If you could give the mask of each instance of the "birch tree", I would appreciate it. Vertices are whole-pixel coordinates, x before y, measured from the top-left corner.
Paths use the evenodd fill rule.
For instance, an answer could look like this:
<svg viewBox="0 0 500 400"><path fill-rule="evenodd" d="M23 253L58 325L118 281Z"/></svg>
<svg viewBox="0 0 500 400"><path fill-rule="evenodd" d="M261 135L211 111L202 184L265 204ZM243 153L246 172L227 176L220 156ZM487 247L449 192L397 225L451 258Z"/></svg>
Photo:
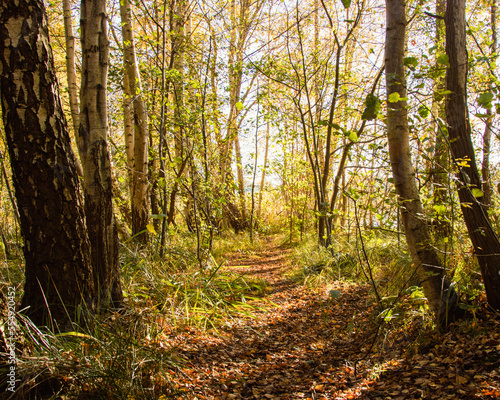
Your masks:
<svg viewBox="0 0 500 400"><path fill-rule="evenodd" d="M17 202L20 213L21 230L24 238L25 274L25 284L21 307L37 325L65 324L75 318L82 307L92 311L96 295L91 264L90 244L87 233L74 153L71 148L67 127L59 96L52 52L49 41L46 12L43 0L0 0L0 89L2 101L2 113L10 157Z"/></svg>
<svg viewBox="0 0 500 400"><path fill-rule="evenodd" d="M107 29L106 0L81 0L81 27L82 67L80 98L80 122L78 134L78 146L84 174L85 211L92 251L92 261L95 283L99 290L99 304L104 307L110 304L118 307L122 301L122 296L119 272L118 247L118 236L113 211L111 165L107 142L108 123L107 112L107 79L109 48Z"/></svg>
<svg viewBox="0 0 500 400"><path fill-rule="evenodd" d="M148 125L147 110L143 96L139 71L137 63L132 25L131 5L129 0L120 0L120 7L125 73L125 86L124 90L127 104L126 112L130 113L129 119L126 116L126 124L129 124L126 139L129 167L132 171L131 197L132 219L132 235L140 235L143 242L147 237L147 228L149 211L148 178ZM133 120L133 131L129 125Z"/></svg>

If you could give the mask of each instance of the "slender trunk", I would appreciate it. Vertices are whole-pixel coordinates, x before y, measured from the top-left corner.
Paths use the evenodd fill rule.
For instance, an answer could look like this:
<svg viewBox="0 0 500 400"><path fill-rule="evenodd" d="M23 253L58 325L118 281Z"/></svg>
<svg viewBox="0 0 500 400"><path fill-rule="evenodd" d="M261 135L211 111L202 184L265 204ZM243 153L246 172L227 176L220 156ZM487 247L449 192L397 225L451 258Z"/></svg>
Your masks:
<svg viewBox="0 0 500 400"><path fill-rule="evenodd" d="M251 200L250 223L249 227L250 231L250 240L252 244L253 242L254 221L255 201L255 183L257 174L258 156L258 143L259 121L259 111L260 113L259 102L257 105L256 130L255 128L255 158L253 168L253 173L251 189ZM258 92L257 95L258 98Z"/></svg>
<svg viewBox="0 0 500 400"><path fill-rule="evenodd" d="M119 271L118 248L118 238L113 212L111 166L107 142L108 123L107 118L107 79L109 48L106 7L106 0L82 0L81 11L82 72L80 98L80 124L78 134L78 145L84 171L84 185L86 220L91 244L95 283L99 290L99 304L103 309L110 305L119 306L123 302Z"/></svg>
<svg viewBox="0 0 500 400"><path fill-rule="evenodd" d="M448 0L445 16L446 32L446 50L449 60L449 67L446 74L446 88L451 92L446 99L446 113L448 124L448 130L453 158L457 164L458 193L464 218L482 274L488 301L491 307L500 310L500 242L489 220L486 207L482 204L483 198L481 178L478 171L471 136L471 130L468 118L467 99L467 76L468 60L466 44L465 0Z"/></svg>
<svg viewBox="0 0 500 400"><path fill-rule="evenodd" d="M340 223L341 227L345 227L346 221L348 217L347 213L348 211L348 197L344 195L342 198L341 215L341 221ZM341 181L341 185L342 191L344 191L346 186L346 176L345 169L343 169L342 172Z"/></svg>
<svg viewBox="0 0 500 400"><path fill-rule="evenodd" d="M261 217L262 204L266 173L267 169L268 155L269 144L270 130L270 124L268 121L267 125L267 129L265 143L264 159L263 163L262 172L259 189L259 193L257 209L257 215L258 223L260 223Z"/></svg>
<svg viewBox="0 0 500 400"><path fill-rule="evenodd" d="M63 9L66 44L66 63L67 73L68 89L71 113L73 125L73 132L75 136L79 128L79 113L78 88L75 61L75 39L72 20L72 17L70 0L63 0ZM79 176L83 176L83 170L80 162L76 158L76 167Z"/></svg>
<svg viewBox="0 0 500 400"><path fill-rule="evenodd" d="M240 146L239 135L236 135L235 140L235 155L237 166L238 190L240 207L243 223L243 225L247 226L247 218L246 201L244 179L241 151Z"/></svg>
<svg viewBox="0 0 500 400"><path fill-rule="evenodd" d="M433 185L433 199L434 205L438 206L449 205L450 201L449 196L449 175L450 163L449 156L448 135L446 127L446 115L444 107L444 99L442 93L445 87L444 76L440 72L434 80L434 92L432 105L433 116L432 125L435 137L433 160L430 168L432 187ZM443 239L451 236L451 226L446 214L441 213L434 222L433 229L436 239ZM436 17L436 25L435 54L441 54L444 50L444 21ZM445 0L436 0L436 15L443 16L445 11ZM436 69L439 71L441 66L435 61ZM445 242L443 246L448 246L449 242Z"/></svg>
<svg viewBox="0 0 500 400"><path fill-rule="evenodd" d="M138 239L143 243L147 241L147 227L149 216L149 193L148 170L148 136L149 138L147 111L143 97L139 71L137 63L132 26L131 5L129 0L120 0L120 11L122 26L123 47L125 71L127 78L124 84L128 84L128 95L132 98L133 120L134 125L133 138L133 165L128 165L132 170L132 195L131 199L132 207L132 235L139 235Z"/></svg>
<svg viewBox="0 0 500 400"><path fill-rule="evenodd" d="M229 87L229 113L227 121L227 131L225 140L219 144L221 156L220 165L221 177L227 201L225 213L236 232L247 228L245 193L239 138L239 125L238 120L241 108L241 90L243 74L243 59L244 51L249 35L251 24L256 20L258 12L262 6L262 2L258 1L254 3L244 0L240 1L238 8L235 0L230 1L230 18L231 22L228 61ZM234 191L234 178L231 171L232 151L234 145L236 155L237 183L240 207L235 206Z"/></svg>
<svg viewBox="0 0 500 400"><path fill-rule="evenodd" d="M185 27L185 5L184 0L178 0L171 3L170 13L171 45L171 69L177 71L179 77L174 77L171 81L173 92L173 106L174 130L173 134L176 170L176 178L169 199L169 207L167 221L168 225L174 222L176 201L179 191L180 183L183 178L185 166L187 161L185 147L186 143L184 121L184 91L183 87L184 67Z"/></svg>
<svg viewBox="0 0 500 400"><path fill-rule="evenodd" d="M387 28L386 34L385 55L387 98L387 123L389 150L394 182L400 205L407 243L419 279L432 311L438 320L442 321L446 316L446 298L442 296L449 286L445 277L443 266L435 248L431 244L417 186L410 154L408 116L406 97L406 80L403 60L405 55L406 19L405 0L386 0Z"/></svg>
<svg viewBox="0 0 500 400"><path fill-rule="evenodd" d="M63 0L64 25L65 29L66 47L66 60L67 76L69 97L70 107L74 131L75 133L78 132L79 126L79 114L78 89L77 78L75 64L75 39L72 21L72 17L70 0Z"/></svg>
<svg viewBox="0 0 500 400"><path fill-rule="evenodd" d="M482 189L484 194L483 201L485 205L491 207L492 205L492 189L491 184L490 163L491 141L493 122L493 112L491 106L487 108L487 113L485 129L483 136L483 154L482 169L481 169L483 184ZM496 57L497 47L496 20L496 11L497 7L496 0L492 0L492 3L490 11L490 21L492 33L492 43L490 49L490 56L492 60ZM488 83L488 89L490 93L493 93L494 87L494 77L490 71L490 79Z"/></svg>
<svg viewBox="0 0 500 400"><path fill-rule="evenodd" d="M166 110L166 102L168 93L167 89L166 72L166 45L167 41L166 16L167 8L164 6L162 18L163 24L161 28L161 92L160 119L158 154L160 164L159 179L163 179L162 191L161 195L162 201L162 209L163 217L161 227L159 255L161 259L164 254L168 224L166 215L167 211L167 186L165 180L165 173L166 167L165 158L165 148L166 140L165 136Z"/></svg>
<svg viewBox="0 0 500 400"><path fill-rule="evenodd" d="M124 93L123 104L124 130L124 139L127 162L127 170L129 194L131 204L133 197L133 172L135 163L134 146L134 116L132 102L132 94L130 91L129 77L126 72L124 75L124 82L123 89Z"/></svg>

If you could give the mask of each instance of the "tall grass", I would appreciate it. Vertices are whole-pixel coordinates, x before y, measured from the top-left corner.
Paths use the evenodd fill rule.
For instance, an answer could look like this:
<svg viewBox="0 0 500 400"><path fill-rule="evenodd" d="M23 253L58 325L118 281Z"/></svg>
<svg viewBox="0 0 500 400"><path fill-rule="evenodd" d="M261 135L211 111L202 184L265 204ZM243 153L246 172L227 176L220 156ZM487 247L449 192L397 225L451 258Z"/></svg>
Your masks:
<svg viewBox="0 0 500 400"><path fill-rule="evenodd" d="M356 280L360 272L356 258L355 248L342 237L337 237L336 241L327 249L317 244L317 235L309 235L300 243L295 247L293 256L298 266L292 273L292 278L310 286L316 286L329 283L340 280Z"/></svg>
<svg viewBox="0 0 500 400"><path fill-rule="evenodd" d="M125 308L119 312L94 316L75 325L74 332L54 332L34 326L29 319L19 315L18 354L16 391L14 399L45 398L100 399L149 399L189 397L184 387L181 368L185 361L178 347L177 336L188 326L200 331L208 329L215 330L224 322L236 316L252 317L254 311L260 307L254 300L266 293L266 284L262 281L243 277L225 270L223 258L236 249L251 251L256 248L246 244L243 236L233 244L226 238L220 245L219 262L211 255L202 269L196 258L195 241L190 235L180 239L171 240L164 259L160 260L153 249L142 249L129 244L124 246L121 251L122 285L125 298ZM0 386L5 385L6 365L1 368ZM2 278L12 278L3 267Z"/></svg>
<svg viewBox="0 0 500 400"><path fill-rule="evenodd" d="M166 342L162 344L160 335L147 334L159 329L150 329L157 326L157 321L146 320L140 314L130 311L123 315L111 315L101 320L93 321L92 330L82 327L76 331L59 333L37 328L30 320L22 316L18 316L19 329L19 353L16 368L16 391L13 398L24 399L61 398L86 399L157 399L162 396L182 395L182 391L172 379L178 369L181 356L177 354L175 346ZM7 375L2 373L2 378Z"/></svg>

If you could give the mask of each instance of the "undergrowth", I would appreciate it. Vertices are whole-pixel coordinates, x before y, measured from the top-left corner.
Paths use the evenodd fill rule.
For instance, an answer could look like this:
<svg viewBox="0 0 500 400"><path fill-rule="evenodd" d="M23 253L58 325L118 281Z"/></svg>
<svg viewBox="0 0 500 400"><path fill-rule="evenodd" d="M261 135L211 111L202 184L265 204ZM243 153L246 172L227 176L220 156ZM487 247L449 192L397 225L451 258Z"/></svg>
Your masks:
<svg viewBox="0 0 500 400"><path fill-rule="evenodd" d="M376 305L370 318L374 326L378 326L380 344L384 346L400 341L396 337L407 337L406 332L425 331L436 328L433 318L429 310L428 304L417 277L415 269L405 243L395 233L367 231L363 233L363 240L336 235L332 244L328 249L317 245L317 236L311 236L295 247L294 256L298 264L292 274L292 278L311 287L320 287L348 281L359 283L370 284L372 289L370 293L371 301ZM483 291L477 276L477 267L462 249L457 249L456 253L448 257L448 265L453 265L454 269L449 271L449 276L458 282L462 295L461 307L474 312L478 298ZM341 291L329 290L333 297L342 296ZM412 334L419 338L419 334Z"/></svg>
<svg viewBox="0 0 500 400"><path fill-rule="evenodd" d="M193 235L177 235L169 240L164 257L160 259L157 248L142 249L126 243L121 249L122 285L126 306L121 312L95 316L76 327L73 332L58 333L38 328L20 314L17 344L17 399L45 398L98 399L150 399L189 398L188 393L176 381L185 362L177 348L177 335L190 330L209 330L217 332L220 326L236 316L252 318L262 299L268 289L264 281L236 275L223 267L227 258L253 255L264 247L267 239L256 236L252 244L247 235L223 236L214 241L213 252L201 262L198 258L196 239ZM411 343L418 343L422 337L418 332L427 332L433 328L425 298L416 278L406 247L394 235L368 232L363 237L363 249L360 239L338 235L328 249L318 246L314 234L292 247L295 267L290 278L312 287L333 287L335 282L374 283L378 293L365 300L377 303L370 318L371 326L377 326L378 343L386 348L409 338ZM454 277L473 300L483 292L473 278L477 272L471 258L463 252L448 258L455 266ZM2 282L18 281L19 298L21 294L22 269L17 259L4 264L1 273ZM0 386L4 385L8 365L0 363ZM329 301L342 296L341 290L329 290Z"/></svg>
<svg viewBox="0 0 500 400"><path fill-rule="evenodd" d="M17 366L15 399L46 398L91 399L160 399L188 397L174 380L184 362L177 348L176 336L187 329L216 331L225 322L237 315L252 318L253 312L260 307L253 301L263 296L267 289L264 281L240 276L224 271L224 258L236 251L253 252L263 244L258 238L252 245L243 235L234 241L224 238L217 242L215 256L210 255L201 268L197 258L195 238L187 235L173 239L169 242L162 260L150 248L142 249L126 243L121 249L122 285L126 306L120 312L96 316L75 326L74 332L60 333L38 328L22 315L18 315ZM12 272L3 267L2 276L4 282L12 282L11 277L19 275L17 263ZM8 364L2 364L0 385L5 388Z"/></svg>
<svg viewBox="0 0 500 400"><path fill-rule="evenodd" d="M294 249L293 258L295 259L298 266L291 274L291 278L297 281L310 286L317 286L339 280L355 280L360 272L358 268L353 247L345 240L340 238L327 249L317 244L317 236L311 235L298 244Z"/></svg>
<svg viewBox="0 0 500 400"><path fill-rule="evenodd" d="M150 320L133 309L121 315L115 314L92 321L92 328L82 326L71 332L57 333L35 327L28 318L19 315L17 320L20 328L18 342L23 351L17 359L15 399L65 398L70 399L151 399L166 398L182 394L182 390L173 383L172 377L178 370L181 359L176 353L175 346L164 339L160 332L165 328L161 328L157 320ZM2 378L8 375L2 372ZM1 381L0 386L6 383Z"/></svg>

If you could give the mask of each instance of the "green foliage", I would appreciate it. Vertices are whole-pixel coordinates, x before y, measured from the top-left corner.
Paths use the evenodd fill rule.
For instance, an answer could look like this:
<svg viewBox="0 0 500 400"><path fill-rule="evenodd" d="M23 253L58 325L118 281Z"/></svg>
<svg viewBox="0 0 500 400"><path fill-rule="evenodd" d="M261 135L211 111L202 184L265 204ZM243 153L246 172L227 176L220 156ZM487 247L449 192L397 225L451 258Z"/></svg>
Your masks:
<svg viewBox="0 0 500 400"><path fill-rule="evenodd" d="M428 311L427 300L424 295L421 287L417 286L410 286L399 293L382 298L382 303L383 311L377 316L387 323L395 322L393 320L399 319L403 323L415 317L424 318L428 315Z"/></svg>
<svg viewBox="0 0 500 400"><path fill-rule="evenodd" d="M425 105L420 105L418 109L418 113L422 118L426 118L430 115L430 111L428 107Z"/></svg>
<svg viewBox="0 0 500 400"><path fill-rule="evenodd" d="M153 248L138 248L123 246L121 253L122 269L122 285L126 306L122 312L91 317L84 313L72 331L61 333L40 330L27 319L20 316L21 329L17 342L22 344L18 373L30 377L22 383L24 392L62 394L75 398L98 399L108 398L119 399L142 399L177 398L185 395L173 381L183 360L172 338L178 330L194 327L198 329L217 329L224 322L236 315L252 318L254 311L262 308L262 297L267 291L266 283L261 280L244 277L235 273L213 257L209 257L205 267L201 270L195 254L195 238L191 235L178 235L172 237L163 260L159 260ZM262 245L257 239L252 247L244 234L232 241L228 238L218 240L216 245L220 259L236 249L246 254L250 254Z"/></svg>
<svg viewBox="0 0 500 400"><path fill-rule="evenodd" d="M482 108L490 109L492 106L492 102L494 98L494 94L490 92L485 92L480 95L477 100L479 106L484 107Z"/></svg>
<svg viewBox="0 0 500 400"><path fill-rule="evenodd" d="M449 66L449 59L447 54L442 53L437 56L437 63L445 66Z"/></svg>
<svg viewBox="0 0 500 400"><path fill-rule="evenodd" d="M407 251L405 243L398 244L396 235L384 234L379 235L374 235L367 240L367 251L374 270L375 279L381 291L381 296L389 296L406 287L413 286L418 283L415 270L412 266L411 258Z"/></svg>
<svg viewBox="0 0 500 400"><path fill-rule="evenodd" d="M388 97L388 102L391 103L396 103L400 101L406 100L406 98L402 98L398 92L392 92Z"/></svg>
<svg viewBox="0 0 500 400"><path fill-rule="evenodd" d="M346 9L350 7L351 4L351 0L342 0L342 3Z"/></svg>
<svg viewBox="0 0 500 400"><path fill-rule="evenodd" d="M412 56L413 57L405 57L403 61L405 66L407 66L410 70L415 71L415 70L419 63L417 58Z"/></svg>
<svg viewBox="0 0 500 400"><path fill-rule="evenodd" d="M251 254L261 249L264 245L265 238L263 238L257 235L254 238L253 243L249 240L249 235L245 233L239 234L234 234L231 232L223 232L214 243L212 251L213 257L220 263L224 262L228 254Z"/></svg>
<svg viewBox="0 0 500 400"><path fill-rule="evenodd" d="M124 295L128 302L136 307L144 307L149 309L155 314L169 315L171 325L176 326L194 325L204 329L209 328L217 328L218 323L223 319L234 314L244 314L250 316L254 307L249 303L266 292L265 282L235 275L229 271L223 271L224 262L217 262L215 257L210 255L204 269L200 269L199 264L193 251L185 250L193 245L181 246L172 244L167 253L167 260L162 262L152 259L147 260L146 254L140 254L138 258L133 257L123 268L123 287ZM226 243L221 246L226 252L231 247ZM245 240L235 241L241 245ZM188 235L187 240L193 240ZM239 244L233 244L236 248Z"/></svg>
<svg viewBox="0 0 500 400"><path fill-rule="evenodd" d="M15 389L21 398L29 393L30 398L61 398L53 396L63 395L69 398L101 399L107 398L120 399L140 398L145 399L156 399L162 396L181 396L182 392L174 388L172 377L181 360L174 345L168 342L163 334L165 330L160 321L147 319L137 310L129 310L120 315L114 313L101 320L88 320L75 331L62 334L40 329L33 325L30 320L19 315L18 319L23 353L18 357L17 374L27 377Z"/></svg>
<svg viewBox="0 0 500 400"><path fill-rule="evenodd" d="M480 189L476 188L472 188L471 191L474 197L479 198L480 198L484 196L484 194Z"/></svg>
<svg viewBox="0 0 500 400"><path fill-rule="evenodd" d="M364 120L368 120L368 121L376 119L379 113L381 105L381 101L380 100L376 95L372 94L368 94L365 101L365 110L363 111L362 118Z"/></svg>

